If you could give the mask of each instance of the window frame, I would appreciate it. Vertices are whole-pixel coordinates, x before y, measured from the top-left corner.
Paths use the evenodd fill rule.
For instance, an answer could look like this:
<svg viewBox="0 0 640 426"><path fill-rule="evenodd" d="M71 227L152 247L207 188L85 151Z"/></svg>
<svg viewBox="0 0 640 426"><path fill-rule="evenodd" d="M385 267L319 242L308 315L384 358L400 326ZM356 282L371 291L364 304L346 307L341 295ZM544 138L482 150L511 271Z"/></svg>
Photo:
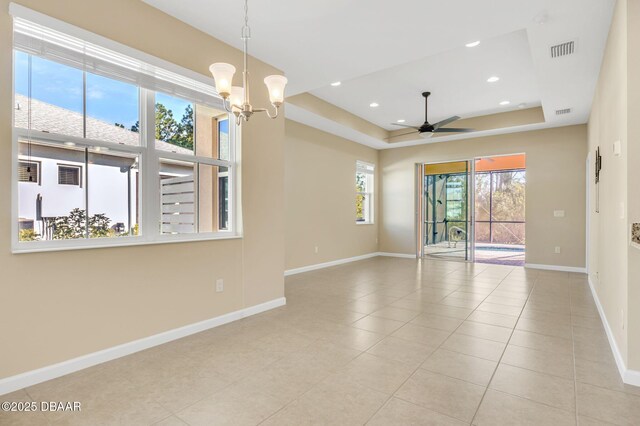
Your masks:
<svg viewBox="0 0 640 426"><path fill-rule="evenodd" d="M355 225L371 225L375 224L375 182L376 164L360 160L356 160L356 168L354 177L357 179L357 175L361 173L365 174L367 180L366 184L367 186L366 191L356 191L356 196L360 195L370 200L365 204L369 206L369 210L368 219L359 221L356 216ZM363 216L367 217L367 213ZM369 167L373 170L368 170Z"/></svg>
<svg viewBox="0 0 640 426"><path fill-rule="evenodd" d="M42 166L41 161L33 160L26 158L18 158L17 173L18 179L17 177L19 183L36 184L39 186L42 186L41 179L42 175L41 166ZM20 163L31 164L35 164L37 168L36 181L20 180L19 173L20 167Z"/></svg>
<svg viewBox="0 0 640 426"><path fill-rule="evenodd" d="M12 123L12 226L12 253L21 253L85 249L104 247L120 247L124 246L242 238L239 210L240 196L240 186L237 177L239 162L237 155L240 136L240 130L229 116L229 160L223 160L191 154L184 154L159 150L155 146L155 91L138 86L139 96L140 145L119 144L97 140L42 131L19 128ZM137 195L139 210L139 234L120 238L94 238L66 240L19 241L19 191L18 164L23 161L32 161L23 159L19 153L19 143L29 140L60 146L71 143L80 148L105 148L126 154L138 155L139 161L139 191ZM159 227L161 218L159 182L160 176L160 163L161 159L183 161L212 166L227 167L229 179L228 190L229 197L228 216L228 229L211 232L196 232L188 234L162 234ZM205 102L201 99L182 98L195 104L199 104L223 110L222 99L218 97L212 102ZM12 101L15 105L15 78L12 78ZM81 172L81 187L85 183ZM213 211L213 215L220 215L219 211ZM11 56L16 56L14 48ZM117 76L109 77L118 80ZM86 103L85 96L82 103Z"/></svg>
<svg viewBox="0 0 640 426"><path fill-rule="evenodd" d="M83 166L61 163L57 163L57 184L67 186L76 186L82 189L83 185ZM76 169L78 176L78 184L60 183L60 169L61 167L69 169Z"/></svg>

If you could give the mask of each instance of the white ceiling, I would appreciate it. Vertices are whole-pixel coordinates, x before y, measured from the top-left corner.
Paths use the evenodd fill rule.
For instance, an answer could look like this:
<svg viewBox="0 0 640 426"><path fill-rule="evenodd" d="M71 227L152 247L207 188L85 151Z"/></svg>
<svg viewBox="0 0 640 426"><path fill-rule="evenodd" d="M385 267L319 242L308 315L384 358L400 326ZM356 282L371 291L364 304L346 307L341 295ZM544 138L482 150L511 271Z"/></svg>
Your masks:
<svg viewBox="0 0 640 426"><path fill-rule="evenodd" d="M421 94L425 89L433 92L429 99L429 121L433 123L454 115L465 117L494 113L514 109L522 102L531 107L540 105L539 91L526 31L521 30L486 40L474 48L460 47L405 64L389 68L344 82L338 87L327 86L312 91L311 93L348 111L355 111L368 121L390 130L399 130L390 122L405 118L406 123L421 125L424 121L424 99ZM500 81L491 84L486 81L490 76L500 76ZM512 103L506 107L498 105L502 100L508 100ZM373 101L381 105L375 108L367 107Z"/></svg>
<svg viewBox="0 0 640 426"><path fill-rule="evenodd" d="M429 122L434 122L455 114L466 117L513 109L523 102L529 106L542 105L548 126L587 122L615 0L330 0L249 0L249 15L253 38L250 43L250 54L283 70L289 79L287 95L308 92L387 129L396 128L389 123L401 118L416 124L424 122L421 91L431 90ZM243 23L243 2L239 0L143 0L167 13L236 47L241 48L240 29ZM550 59L549 46L569 40L576 40L576 53L570 57ZM574 111L570 114L556 117L555 110L570 107ZM485 81L491 75L500 76L500 82L490 84ZM478 47L466 48L464 44L477 40L482 41ZM508 108L497 105L502 100L512 101ZM338 80L344 83L335 89L328 84ZM370 109L369 104L375 101L381 105Z"/></svg>

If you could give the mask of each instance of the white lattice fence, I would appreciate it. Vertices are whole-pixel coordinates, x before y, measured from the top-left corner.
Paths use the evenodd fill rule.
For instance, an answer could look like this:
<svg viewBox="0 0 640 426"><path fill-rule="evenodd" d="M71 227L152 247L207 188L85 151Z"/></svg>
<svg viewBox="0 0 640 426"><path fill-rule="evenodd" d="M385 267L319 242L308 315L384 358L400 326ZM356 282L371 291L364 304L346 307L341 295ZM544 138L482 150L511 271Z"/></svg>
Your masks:
<svg viewBox="0 0 640 426"><path fill-rule="evenodd" d="M195 230L195 185L193 176L187 176L185 177L166 178L161 180L161 198L162 206L161 233L193 233Z"/></svg>

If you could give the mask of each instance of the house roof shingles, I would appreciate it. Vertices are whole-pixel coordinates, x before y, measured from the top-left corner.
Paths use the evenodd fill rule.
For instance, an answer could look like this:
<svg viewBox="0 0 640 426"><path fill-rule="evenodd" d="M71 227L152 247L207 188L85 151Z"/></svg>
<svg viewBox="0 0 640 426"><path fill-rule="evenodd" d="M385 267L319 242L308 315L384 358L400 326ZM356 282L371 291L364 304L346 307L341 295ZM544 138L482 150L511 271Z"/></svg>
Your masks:
<svg viewBox="0 0 640 426"><path fill-rule="evenodd" d="M31 98L31 129L78 137L83 137L83 115L77 112ZM139 133L87 116L87 138L117 144L140 146L140 137ZM16 93L15 98L14 119L15 127L29 129L29 106L28 97ZM162 141L156 139L156 148L163 151L185 154L194 154L191 150Z"/></svg>

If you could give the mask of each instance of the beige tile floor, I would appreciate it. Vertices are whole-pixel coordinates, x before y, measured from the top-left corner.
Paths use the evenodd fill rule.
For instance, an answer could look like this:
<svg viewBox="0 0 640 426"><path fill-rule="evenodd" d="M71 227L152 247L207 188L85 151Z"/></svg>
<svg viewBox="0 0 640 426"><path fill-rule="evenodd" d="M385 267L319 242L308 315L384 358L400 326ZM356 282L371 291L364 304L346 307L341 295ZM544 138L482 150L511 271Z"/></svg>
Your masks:
<svg viewBox="0 0 640 426"><path fill-rule="evenodd" d="M0 414L0 424L160 425L351 424L393 425L408 424L447 425L557 425L640 424L640 389L622 384L584 275L530 270L516 267L424 260L377 258L286 278L287 306L1 397L0 400L82 401L82 413Z"/></svg>

